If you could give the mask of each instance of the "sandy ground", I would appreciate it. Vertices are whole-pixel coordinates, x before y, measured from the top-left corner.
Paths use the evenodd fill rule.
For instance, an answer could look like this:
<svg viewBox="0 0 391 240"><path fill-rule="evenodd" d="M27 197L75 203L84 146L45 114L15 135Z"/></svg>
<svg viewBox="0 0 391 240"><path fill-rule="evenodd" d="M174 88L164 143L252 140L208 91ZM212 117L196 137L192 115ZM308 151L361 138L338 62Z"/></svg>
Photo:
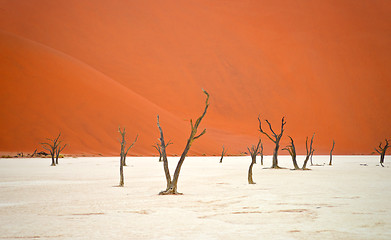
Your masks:
<svg viewBox="0 0 391 240"><path fill-rule="evenodd" d="M384 168L378 167L378 156L335 156L333 166L313 166L311 171L292 171L287 169L277 170L266 169L258 163L254 168L254 180L256 185L247 185L247 171L251 157L225 157L223 164L219 164L217 157L188 157L183 166L178 187L183 196L160 196L156 194L165 188L165 180L162 166L155 157L136 157L128 158L129 166L125 168L125 188L114 187L119 181L118 157L102 158L72 158L60 159L60 166L50 167L50 159L0 159L0 239L233 239L391 239L391 171L388 158ZM290 157L281 156L280 165L284 167L291 167ZM329 160L326 156L314 156L314 162L320 165ZM265 166L271 166L271 157L265 157ZM176 158L169 158L173 166Z"/></svg>

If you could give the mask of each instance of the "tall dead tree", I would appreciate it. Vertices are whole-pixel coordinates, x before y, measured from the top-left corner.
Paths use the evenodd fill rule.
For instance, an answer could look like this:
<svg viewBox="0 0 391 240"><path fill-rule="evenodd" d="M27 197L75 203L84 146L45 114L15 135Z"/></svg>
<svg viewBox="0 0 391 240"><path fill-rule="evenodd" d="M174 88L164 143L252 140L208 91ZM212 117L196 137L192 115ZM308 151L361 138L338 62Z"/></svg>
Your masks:
<svg viewBox="0 0 391 240"><path fill-rule="evenodd" d="M313 153L314 149L312 147L313 143L313 139L315 134L314 133L311 139L309 147L308 144L308 137L306 137L306 157L304 163L302 167L302 170L309 170L306 166L308 161L310 157Z"/></svg>
<svg viewBox="0 0 391 240"><path fill-rule="evenodd" d="M333 139L333 144L331 149L330 152L330 158L329 165L332 165L332 153L335 145L335 141Z"/></svg>
<svg viewBox="0 0 391 240"><path fill-rule="evenodd" d="M222 163L223 158L227 151L224 146L223 144L222 149L221 157L219 163Z"/></svg>
<svg viewBox="0 0 391 240"><path fill-rule="evenodd" d="M381 141L379 145L376 149L375 147L375 151L380 154L380 163L383 168L385 166L383 165L386 152L389 147L389 142L386 138L385 140L385 144L383 148L382 143Z"/></svg>
<svg viewBox="0 0 391 240"><path fill-rule="evenodd" d="M163 161L161 147L160 148L160 143L158 142L156 142L155 145L152 146L159 152L159 162L162 162ZM168 145L172 144L170 140L166 145L165 147L167 148Z"/></svg>
<svg viewBox="0 0 391 240"><path fill-rule="evenodd" d="M259 153L259 147L261 143L261 139L259 139L258 144L256 146L252 145L251 148L247 147L248 150L251 156L252 161L249 167L248 174L248 183L251 184L255 184L254 180L253 182L252 173L253 165L256 164L256 157Z"/></svg>
<svg viewBox="0 0 391 240"><path fill-rule="evenodd" d="M58 165L58 158L60 154L60 152L66 147L66 143L65 145L61 147L60 145L62 141L59 140L61 135L61 133L59 133L59 134L56 138L52 139L48 138L47 139L49 142L40 143L44 149L48 150L51 156L52 162L51 166L56 166L57 163Z"/></svg>
<svg viewBox="0 0 391 240"><path fill-rule="evenodd" d="M162 153L163 163L167 184L166 190L160 192L159 195L171 195L182 194L177 192L177 185L181 168L193 142L195 140L199 138L207 132L205 128L201 133L197 135L197 131L200 124L206 113L209 106L209 95L204 89L203 91L206 96L206 101L204 111L200 117L196 121L193 125L193 120L190 120L191 128L191 132L184 150L180 157L172 179L169 170L167 157L166 150L166 145L164 139L163 132L159 120L159 116L157 116L157 123L160 133L160 145Z"/></svg>
<svg viewBox="0 0 391 240"><path fill-rule="evenodd" d="M120 156L120 180L119 187L123 187L124 185L124 180L123 167L126 166L126 156L128 152L134 145L138 138L138 133L133 143L128 147L126 149L126 130L124 127L122 131L120 127L119 130L119 132L121 136L121 140L120 141L121 145Z"/></svg>
<svg viewBox="0 0 391 240"><path fill-rule="evenodd" d="M288 137L290 138L291 144L287 146L284 148L283 149L283 150L287 150L289 153L291 155L294 167L294 170L298 170L300 169L297 163L296 157L297 155L296 156L296 151L293 139L289 136Z"/></svg>
<svg viewBox="0 0 391 240"><path fill-rule="evenodd" d="M261 165L263 165L263 157L264 159L263 150L263 144L261 141L260 149L259 153L261 158Z"/></svg>
<svg viewBox="0 0 391 240"><path fill-rule="evenodd" d="M267 136L271 141L275 143L275 146L273 154L272 168L276 168L276 169L280 168L278 165L278 153L280 141L282 137L284 130L284 126L286 123L283 116L283 119L282 117L281 129L279 134L277 134L274 132L270 123L268 120L265 120L268 125L270 130L272 134L272 136L271 136L267 133L264 131L263 131L260 117L258 117L259 125L259 131L263 134Z"/></svg>

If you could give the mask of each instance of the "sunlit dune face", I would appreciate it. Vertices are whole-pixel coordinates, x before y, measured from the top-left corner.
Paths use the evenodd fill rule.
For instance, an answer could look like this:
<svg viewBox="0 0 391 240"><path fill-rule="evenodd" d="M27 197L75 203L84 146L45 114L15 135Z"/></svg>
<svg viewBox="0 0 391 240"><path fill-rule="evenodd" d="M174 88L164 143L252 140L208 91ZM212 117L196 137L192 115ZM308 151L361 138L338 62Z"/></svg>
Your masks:
<svg viewBox="0 0 391 240"><path fill-rule="evenodd" d="M246 147L256 143L259 136L257 116L270 120L275 131L280 131L282 116L287 120L284 133L294 138L299 155L305 152L305 138L315 133L314 144L315 154L327 154L336 139L335 154L369 154L382 139L391 136L389 93L391 89L391 21L390 17L391 3L387 1L184 1L54 1L0 1L0 72L2 77L0 89L0 152L33 151L47 137L53 137L61 130L63 138L70 145L64 152L112 155L119 152L118 127L126 127L129 139L133 139L138 132L140 138L130 154L158 154L152 146L159 136L155 118L159 113L166 140L171 139L174 144L168 147L169 154L180 154L190 133L190 119L194 120L202 113L205 99L201 89L206 89L210 94L210 107L200 127L208 132L193 144L190 154L220 154L222 145L228 147L228 154L238 154L246 151ZM266 154L271 154L274 144L262 135ZM282 140L282 147L289 143L286 135Z"/></svg>

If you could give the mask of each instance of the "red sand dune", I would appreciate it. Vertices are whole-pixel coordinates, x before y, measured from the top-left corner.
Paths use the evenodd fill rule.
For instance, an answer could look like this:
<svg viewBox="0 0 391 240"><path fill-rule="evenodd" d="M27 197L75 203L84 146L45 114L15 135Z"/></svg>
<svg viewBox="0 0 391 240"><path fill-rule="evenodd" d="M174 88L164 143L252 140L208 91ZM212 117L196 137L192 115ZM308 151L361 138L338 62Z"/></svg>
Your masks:
<svg viewBox="0 0 391 240"><path fill-rule="evenodd" d="M257 115L270 120L275 128L279 128L282 116L286 117L286 135L293 136L300 154L304 151L305 137L316 133L314 146L318 155L328 153L334 138L336 142L335 154L369 154L382 139L391 136L391 109L389 99L391 85L391 1L385 1L189 1L126 1L28 0L10 1L0 0L0 71L2 78L0 88L0 152L33 151L47 137L55 136L61 130L64 141L70 144L65 153L114 155L119 151L117 126L126 126L130 141L139 133L139 141L131 152L146 155L157 154L151 145L157 140L156 114L160 114L166 138L175 142L167 149L171 155L180 153L190 132L189 119L198 117L202 112L205 98L200 89L205 88L211 95L210 107L201 128L207 128L207 134L193 144L191 154L218 154L224 143L232 155L246 151L246 146L257 142ZM271 154L273 144L262 135L265 145L265 154ZM288 142L285 136L283 146Z"/></svg>

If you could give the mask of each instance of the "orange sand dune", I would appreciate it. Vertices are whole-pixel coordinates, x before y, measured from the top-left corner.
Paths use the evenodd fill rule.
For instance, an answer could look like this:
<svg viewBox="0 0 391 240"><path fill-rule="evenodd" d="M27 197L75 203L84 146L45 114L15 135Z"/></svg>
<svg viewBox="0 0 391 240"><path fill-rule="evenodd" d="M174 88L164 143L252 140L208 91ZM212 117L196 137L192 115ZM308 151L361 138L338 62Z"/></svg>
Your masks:
<svg viewBox="0 0 391 240"><path fill-rule="evenodd" d="M389 93L391 89L391 3L386 1L141 1L4 1L0 2L1 56L1 88L0 151L33 151L45 137L54 135L61 130L65 141L71 144L66 153L114 154L118 152L117 125L126 126L131 138L139 132L140 140L133 150L134 154L154 154L155 150L151 146L157 139L156 114L162 114L162 126L167 130L166 136L174 141L170 153L179 155L189 132L189 119L198 117L205 101L200 88L208 90L211 95L209 111L202 126L208 128L208 133L194 144L192 154L218 154L222 144L228 146L230 153L237 154L246 150L246 146L257 141L257 115L269 119L277 129L283 116L287 117L286 134L294 137L299 152L303 154L305 138L315 132L315 153L324 154L330 150L332 139L337 142L335 154L371 153L380 140L391 136ZM264 137L266 154L271 154L272 144Z"/></svg>

